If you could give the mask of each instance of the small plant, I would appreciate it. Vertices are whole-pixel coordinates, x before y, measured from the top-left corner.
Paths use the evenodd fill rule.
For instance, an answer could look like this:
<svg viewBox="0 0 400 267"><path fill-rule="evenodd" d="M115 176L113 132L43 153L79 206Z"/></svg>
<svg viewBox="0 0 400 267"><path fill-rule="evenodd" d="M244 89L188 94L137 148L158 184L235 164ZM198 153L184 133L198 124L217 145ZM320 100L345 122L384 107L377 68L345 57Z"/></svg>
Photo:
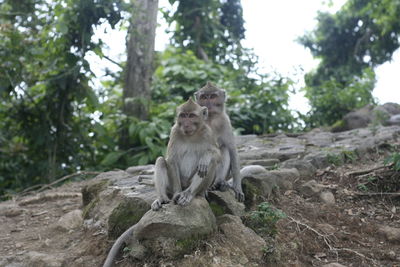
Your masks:
<svg viewBox="0 0 400 267"><path fill-rule="evenodd" d="M361 192L365 192L369 191L369 190L366 184L358 184L357 186L358 190L363 191Z"/></svg>
<svg viewBox="0 0 400 267"><path fill-rule="evenodd" d="M327 155L327 159L328 163L332 164L333 165L338 166L343 164L343 159L341 155L335 154L331 154L331 153Z"/></svg>
<svg viewBox="0 0 400 267"><path fill-rule="evenodd" d="M384 164L387 165L391 165L391 168L395 171L400 171L400 153L398 152L394 152L388 157L384 160Z"/></svg>
<svg viewBox="0 0 400 267"><path fill-rule="evenodd" d="M280 210L273 207L267 202L264 202L258 205L257 210L250 212L244 219L245 224L259 234L272 237L277 233L276 223L281 219L286 217L286 214Z"/></svg>

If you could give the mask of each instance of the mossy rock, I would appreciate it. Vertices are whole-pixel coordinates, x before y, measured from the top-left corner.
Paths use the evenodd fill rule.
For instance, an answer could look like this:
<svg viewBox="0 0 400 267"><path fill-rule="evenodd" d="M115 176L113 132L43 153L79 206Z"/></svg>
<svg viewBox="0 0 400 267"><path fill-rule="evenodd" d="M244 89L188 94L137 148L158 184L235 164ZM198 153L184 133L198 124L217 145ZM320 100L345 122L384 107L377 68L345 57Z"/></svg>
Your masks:
<svg viewBox="0 0 400 267"><path fill-rule="evenodd" d="M150 208L150 204L140 198L131 197L127 197L114 209L109 217L108 222L108 236L113 239L118 237L127 229L131 226L137 223L142 217Z"/></svg>
<svg viewBox="0 0 400 267"><path fill-rule="evenodd" d="M109 180L101 180L99 181L93 182L90 184L82 188L82 196L83 206L87 206L89 204L95 199L98 197L99 193L105 189L106 189L109 184Z"/></svg>

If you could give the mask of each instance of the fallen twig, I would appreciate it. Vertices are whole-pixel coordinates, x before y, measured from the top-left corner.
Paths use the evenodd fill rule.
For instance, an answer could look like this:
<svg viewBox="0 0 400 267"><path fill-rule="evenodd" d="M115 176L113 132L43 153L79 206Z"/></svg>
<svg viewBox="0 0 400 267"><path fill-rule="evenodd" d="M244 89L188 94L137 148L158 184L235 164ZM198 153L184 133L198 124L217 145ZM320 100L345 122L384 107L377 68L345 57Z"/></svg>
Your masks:
<svg viewBox="0 0 400 267"><path fill-rule="evenodd" d="M40 192L41 192L45 190L46 189L51 189L52 187L53 186L57 184L73 177L81 175L96 175L101 173L99 172L95 172L81 171L83 172L79 172L65 176L49 184L44 185L37 191Z"/></svg>
<svg viewBox="0 0 400 267"><path fill-rule="evenodd" d="M390 168L393 164L388 164L390 165L384 165L378 166L374 168L369 169L360 171L351 172L344 174L347 176L357 176L367 174L375 171L378 170L386 168Z"/></svg>

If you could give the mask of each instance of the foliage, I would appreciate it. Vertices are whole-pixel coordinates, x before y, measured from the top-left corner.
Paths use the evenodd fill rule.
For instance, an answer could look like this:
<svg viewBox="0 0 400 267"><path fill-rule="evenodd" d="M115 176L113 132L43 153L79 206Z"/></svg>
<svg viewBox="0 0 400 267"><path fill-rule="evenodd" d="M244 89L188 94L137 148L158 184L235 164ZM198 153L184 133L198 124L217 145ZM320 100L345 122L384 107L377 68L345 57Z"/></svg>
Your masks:
<svg viewBox="0 0 400 267"><path fill-rule="evenodd" d="M159 102L170 101L179 103L191 96L195 91L204 86L207 81L211 81L226 90L228 95L227 109L232 121L233 127L244 133L255 133L259 134L273 132L279 130L293 130L295 126L295 119L288 109L288 93L293 82L280 76L272 77L260 74L253 74L254 78L250 78L248 70L254 69L257 62L248 60L247 64L240 68L235 68L201 60L196 57L191 50L183 51L177 48L170 47L159 56L159 65L155 72L153 83L152 100Z"/></svg>
<svg viewBox="0 0 400 267"><path fill-rule="evenodd" d="M391 165L391 168L394 170L399 172L400 170L400 154L399 152L395 152L390 155L390 156L385 159L384 164L387 165Z"/></svg>
<svg viewBox="0 0 400 267"><path fill-rule="evenodd" d="M189 0L168 0L172 4L177 3L176 11L172 13L164 12L165 17L170 24L175 23L175 28L173 31L173 44L178 47L188 50L194 51L197 57L204 60L209 60L220 63L234 62L236 57L241 55L242 51L240 40L244 38L244 32L242 12L242 8L239 0L229 0L227 1L213 0L193 1Z"/></svg>
<svg viewBox="0 0 400 267"><path fill-rule="evenodd" d="M257 210L250 212L244 219L244 223L249 227L259 234L266 236L274 236L277 232L276 223L281 219L286 218L286 215L280 210L273 207L267 202L264 202L258 205Z"/></svg>
<svg viewBox="0 0 400 267"><path fill-rule="evenodd" d="M343 118L349 112L362 107L370 103L375 103L371 93L374 87L375 81L375 73L370 69L366 69L361 77L355 77L344 85L334 78L327 80L320 85L316 86L309 85L308 79L310 74L306 75L306 80L305 95L308 99L311 105L311 110L308 117L304 120L309 127L315 127L321 125L332 124Z"/></svg>
<svg viewBox="0 0 400 267"><path fill-rule="evenodd" d="M394 52L399 46L400 22L398 18L400 14L400 1L358 0L349 0L336 14L320 13L317 18L318 24L316 29L300 38L299 42L309 49L315 58L321 60L318 68L313 72L306 75L306 96L309 100L312 107L311 116L309 123L312 127L324 124L330 124L349 111L369 103L373 103L372 93L375 78L372 69L378 65L390 60Z"/></svg>
<svg viewBox="0 0 400 267"><path fill-rule="evenodd" d="M53 2L37 0L19 1L4 0L0 8L0 40L0 93L1 97L0 106L0 145L1 149L0 160L0 194L11 188L16 189L39 182L47 182L61 175L81 168L82 161L90 159L92 155L87 146L88 133L91 126L91 119L88 111L93 111L98 103L96 95L89 86L90 68L84 57L88 50L98 48L100 44L92 42L93 27L106 19L113 26L120 18L120 2L77 0L68 0Z"/></svg>

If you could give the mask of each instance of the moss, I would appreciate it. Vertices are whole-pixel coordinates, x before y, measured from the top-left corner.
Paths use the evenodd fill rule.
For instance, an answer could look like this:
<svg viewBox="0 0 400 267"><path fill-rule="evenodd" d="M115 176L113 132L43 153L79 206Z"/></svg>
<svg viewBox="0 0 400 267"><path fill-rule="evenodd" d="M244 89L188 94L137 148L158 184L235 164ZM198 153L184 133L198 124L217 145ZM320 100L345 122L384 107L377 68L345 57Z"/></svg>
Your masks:
<svg viewBox="0 0 400 267"><path fill-rule="evenodd" d="M335 122L331 127L331 131L334 132L338 132L346 130L347 126L345 121L343 120L339 120Z"/></svg>
<svg viewBox="0 0 400 267"><path fill-rule="evenodd" d="M116 238L119 236L127 229L131 226L137 223L142 217L150 208L149 204L143 200L138 198L126 198L113 210L109 218L108 223L109 227L108 236L111 238Z"/></svg>
<svg viewBox="0 0 400 267"><path fill-rule="evenodd" d="M212 211L216 217L220 216L226 213L225 209L223 209L225 208L219 205L215 202L210 202L209 204Z"/></svg>
<svg viewBox="0 0 400 267"><path fill-rule="evenodd" d="M246 196L245 199L244 203L246 207L246 209L248 209L255 205L260 196L262 196L261 186L257 186L248 179L244 179L242 183L244 195Z"/></svg>
<svg viewBox="0 0 400 267"><path fill-rule="evenodd" d="M181 239L176 241L175 243L177 250L177 257L180 257L191 252L197 247L199 246L201 242L205 237L206 236L196 235L198 236L193 236L189 238L185 239Z"/></svg>
<svg viewBox="0 0 400 267"><path fill-rule="evenodd" d="M90 212L94 207L98 201L98 198L94 199L90 202L90 203L85 206L84 207L82 213L82 217L85 219L89 219L90 217Z"/></svg>
<svg viewBox="0 0 400 267"><path fill-rule="evenodd" d="M101 181L86 186L82 188L82 196L83 206L85 206L91 203L94 199L98 197L99 193L105 189L108 185L109 184L109 180L101 180Z"/></svg>

